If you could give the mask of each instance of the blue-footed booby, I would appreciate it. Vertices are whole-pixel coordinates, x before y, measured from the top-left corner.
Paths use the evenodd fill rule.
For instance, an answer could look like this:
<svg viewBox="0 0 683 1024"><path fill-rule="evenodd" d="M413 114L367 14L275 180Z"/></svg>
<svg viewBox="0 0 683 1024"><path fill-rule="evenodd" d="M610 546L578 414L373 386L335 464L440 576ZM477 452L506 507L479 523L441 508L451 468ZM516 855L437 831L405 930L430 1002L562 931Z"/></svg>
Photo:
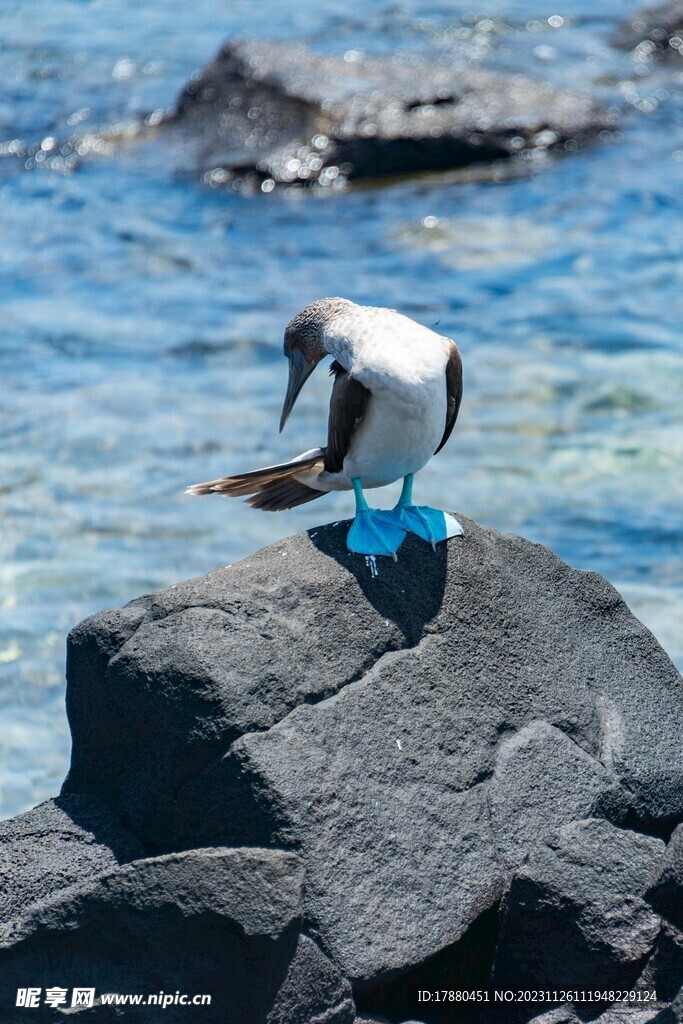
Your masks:
<svg viewBox="0 0 683 1024"><path fill-rule="evenodd" d="M412 504L413 477L448 441L457 418L462 392L462 363L455 343L392 309L362 306L341 298L326 298L311 303L291 320L285 329L284 352L289 362L289 377L280 423L281 432L306 380L324 356L333 356L330 372L334 377L329 413L327 445L305 452L289 462L194 485L186 490L193 495L216 493L228 496L245 496L252 507L270 512L289 509L337 490L354 490L357 511L346 542L350 550L365 555L395 555L408 530L432 544L463 532L459 522L442 511ZM403 477L403 490L394 510L371 509L362 490L384 486Z"/></svg>

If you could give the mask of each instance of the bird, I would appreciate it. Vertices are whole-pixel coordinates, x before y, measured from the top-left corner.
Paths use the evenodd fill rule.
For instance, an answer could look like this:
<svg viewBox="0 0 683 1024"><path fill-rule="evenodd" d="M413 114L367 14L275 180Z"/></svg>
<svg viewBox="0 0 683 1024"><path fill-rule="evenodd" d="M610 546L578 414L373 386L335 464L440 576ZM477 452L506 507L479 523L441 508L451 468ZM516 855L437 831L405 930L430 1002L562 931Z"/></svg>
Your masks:
<svg viewBox="0 0 683 1024"><path fill-rule="evenodd" d="M393 309L359 305L345 298L331 297L312 302L290 320L284 332L284 352L289 364L289 375L279 428L281 432L307 379L325 356L332 356L330 374L334 378L329 410L327 444L307 451L286 462L190 486L185 493L200 495L215 493L230 497L245 496L249 506L269 512L290 509L334 491L354 490L356 514L347 536L347 549L360 554L389 556L397 561L397 552L408 531L429 542L435 551L437 542L464 534L458 520L444 512L412 503L413 478L449 440L458 415L462 394L462 362L456 343ZM403 478L400 500L392 510L370 508L363 491L384 486Z"/></svg>

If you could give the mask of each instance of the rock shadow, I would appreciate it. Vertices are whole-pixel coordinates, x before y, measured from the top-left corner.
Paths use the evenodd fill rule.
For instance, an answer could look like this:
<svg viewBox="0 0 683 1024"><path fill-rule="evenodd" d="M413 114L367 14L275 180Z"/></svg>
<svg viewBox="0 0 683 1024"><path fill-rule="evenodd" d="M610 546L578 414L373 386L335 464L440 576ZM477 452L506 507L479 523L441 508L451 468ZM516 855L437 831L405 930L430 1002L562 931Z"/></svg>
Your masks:
<svg viewBox="0 0 683 1024"><path fill-rule="evenodd" d="M333 559L349 574L377 613L394 623L404 635L407 646L417 644L425 632L425 626L441 612L446 586L449 545L462 543L462 537L437 544L436 552L432 550L429 544L409 533L399 549L397 562L388 557L359 555L349 551L346 546L346 538L351 521L345 521L314 528L307 533L311 542L320 552Z"/></svg>
<svg viewBox="0 0 683 1024"><path fill-rule="evenodd" d="M499 908L497 904L482 913L458 941L396 976L356 984L354 994L358 1012L378 1014L396 1021L408 1018L431 1024L488 1024L485 1003L477 999L475 993L487 990L491 972L499 928ZM444 993L467 992L467 999L449 1001Z"/></svg>
<svg viewBox="0 0 683 1024"><path fill-rule="evenodd" d="M71 793L63 789L60 795L54 798L54 805L73 822L75 826L92 835L96 842L111 850L117 861L121 864L143 857L149 854L143 843L112 806L95 796L78 793Z"/></svg>

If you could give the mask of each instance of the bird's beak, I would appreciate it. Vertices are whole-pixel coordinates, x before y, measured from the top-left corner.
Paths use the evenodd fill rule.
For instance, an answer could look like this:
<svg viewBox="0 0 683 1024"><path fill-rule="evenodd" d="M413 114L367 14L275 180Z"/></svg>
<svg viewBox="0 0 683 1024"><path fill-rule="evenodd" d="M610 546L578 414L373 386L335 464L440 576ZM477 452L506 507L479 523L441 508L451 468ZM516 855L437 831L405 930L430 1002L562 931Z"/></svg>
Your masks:
<svg viewBox="0 0 683 1024"><path fill-rule="evenodd" d="M294 349L289 355L289 375L287 389L281 416L279 430L282 431L298 396L306 380L315 368L316 363L309 363L298 349Z"/></svg>

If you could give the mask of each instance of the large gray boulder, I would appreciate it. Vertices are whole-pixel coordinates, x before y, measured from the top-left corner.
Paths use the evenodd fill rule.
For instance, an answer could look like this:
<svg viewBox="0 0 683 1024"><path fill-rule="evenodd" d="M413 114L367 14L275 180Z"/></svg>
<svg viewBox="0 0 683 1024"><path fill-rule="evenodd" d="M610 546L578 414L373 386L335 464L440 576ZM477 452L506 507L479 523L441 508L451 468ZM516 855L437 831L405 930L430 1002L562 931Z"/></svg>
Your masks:
<svg viewBox="0 0 683 1024"><path fill-rule="evenodd" d="M438 956L438 977L445 983L469 956L485 982L494 944L495 909L515 871L545 838L581 819L602 817L639 849L664 850L661 841L636 835L631 826L664 832L683 814L683 768L680 763L681 679L665 654L608 583L594 574L572 570L544 547L494 531L462 518L466 534L432 551L415 537L404 541L397 564L350 554L345 548L346 523L294 536L229 567L85 620L69 639L67 708L74 738L72 766L63 790L107 799L151 851L206 845L265 845L296 849L306 864L305 915L311 933L373 1011L391 1003L400 977L415 978ZM647 950L638 943L634 963L646 960L656 917L648 907ZM643 895L616 887L615 903ZM405 1014L422 1015L422 1007L404 1004Z"/></svg>
<svg viewBox="0 0 683 1024"><path fill-rule="evenodd" d="M574 147L599 131L614 128L617 116L590 98L521 76L500 75L444 59L430 62L414 55L395 55L385 58L367 58L354 51L340 57L319 56L293 44L250 40L228 42L205 68L193 77L178 98L173 113L160 123L161 143L183 157L188 167L214 172L210 180L218 184L249 172L276 182L318 182L324 186L343 179L450 168L568 145Z"/></svg>
<svg viewBox="0 0 683 1024"><path fill-rule="evenodd" d="M561 730L544 722L533 722L501 742L488 793L488 803L499 856L512 868L522 863L539 836L539 821L547 834L563 824L600 814L615 822L623 821L628 812L629 796L612 773Z"/></svg>

